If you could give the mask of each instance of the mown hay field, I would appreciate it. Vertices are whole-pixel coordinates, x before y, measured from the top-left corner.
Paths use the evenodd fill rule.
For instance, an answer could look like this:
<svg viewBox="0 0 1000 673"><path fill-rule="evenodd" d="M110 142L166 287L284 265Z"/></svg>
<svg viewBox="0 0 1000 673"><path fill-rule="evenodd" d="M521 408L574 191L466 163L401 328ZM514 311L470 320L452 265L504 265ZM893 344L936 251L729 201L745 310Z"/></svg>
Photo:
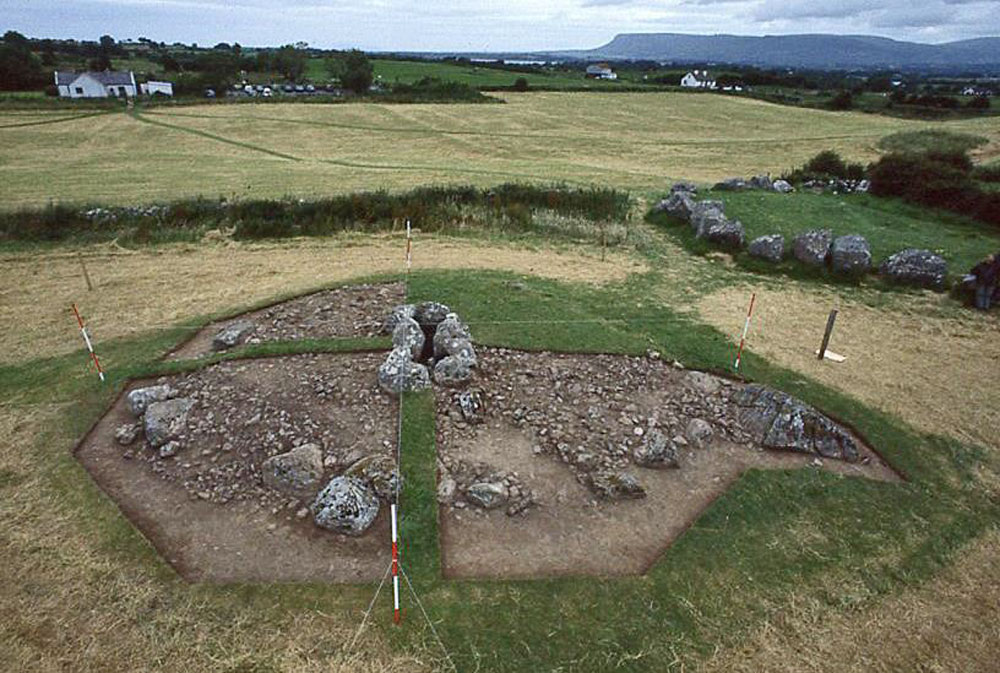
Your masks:
<svg viewBox="0 0 1000 673"><path fill-rule="evenodd" d="M4 208L44 205L49 202L120 204L154 202L195 195L236 198L322 195L383 188L396 190L435 183L490 185L508 181L549 182L560 181L644 190L659 189L672 178L710 182L727 176L782 171L825 149L835 149L853 162L875 159L878 139L893 132L925 127L926 123L855 113L838 113L778 106L753 100L694 94L504 93L504 105L256 104L190 106L66 119L66 111L32 114L29 121L42 121L47 113L56 123L15 125L29 118L7 114L0 124L0 202ZM946 128L988 136L993 142L983 151L988 157L1000 143L1000 119L986 118L945 124Z"/></svg>

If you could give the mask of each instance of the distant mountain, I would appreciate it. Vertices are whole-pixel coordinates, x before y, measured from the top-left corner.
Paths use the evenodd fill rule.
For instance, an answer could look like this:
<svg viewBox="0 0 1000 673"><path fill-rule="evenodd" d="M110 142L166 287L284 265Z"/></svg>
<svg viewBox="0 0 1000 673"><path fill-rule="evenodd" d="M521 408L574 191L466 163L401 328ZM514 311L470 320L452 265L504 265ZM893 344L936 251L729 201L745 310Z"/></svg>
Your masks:
<svg viewBox="0 0 1000 673"><path fill-rule="evenodd" d="M907 42L871 36L810 34L774 36L694 35L670 33L618 34L611 42L595 49L555 52L554 56L587 60L646 60L701 63L711 62L772 67L799 67L821 69L848 68L909 68L922 67L953 68L1000 65L1000 37L979 38L935 45Z"/></svg>

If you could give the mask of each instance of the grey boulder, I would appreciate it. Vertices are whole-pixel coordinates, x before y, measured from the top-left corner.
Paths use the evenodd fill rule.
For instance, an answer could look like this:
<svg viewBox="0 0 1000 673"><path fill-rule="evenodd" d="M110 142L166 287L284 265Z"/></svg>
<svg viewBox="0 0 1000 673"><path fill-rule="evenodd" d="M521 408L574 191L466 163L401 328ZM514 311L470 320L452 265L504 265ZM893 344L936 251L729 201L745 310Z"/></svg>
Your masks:
<svg viewBox="0 0 1000 673"><path fill-rule="evenodd" d="M412 359L408 348L402 347L393 349L379 368L377 378L379 386L386 392L397 395L403 391L415 391L424 390L430 387L430 377L426 367Z"/></svg>
<svg viewBox="0 0 1000 673"><path fill-rule="evenodd" d="M323 475L323 454L316 444L306 444L295 448L290 451L270 457L261 463L261 470L263 481L268 487L291 496L305 499L313 496Z"/></svg>
<svg viewBox="0 0 1000 673"><path fill-rule="evenodd" d="M801 262L814 266L823 266L826 261L832 241L832 232L828 229L806 231L795 238L793 248L794 256Z"/></svg>
<svg viewBox="0 0 1000 673"><path fill-rule="evenodd" d="M387 501L393 500L400 483L400 478L393 458L386 455L371 455L360 459L345 470L342 476L354 477L368 484L377 496Z"/></svg>
<svg viewBox="0 0 1000 673"><path fill-rule="evenodd" d="M748 183L751 188L756 189L770 191L773 189L773 184L774 184L769 175L765 174L761 174L751 178Z"/></svg>
<svg viewBox="0 0 1000 673"><path fill-rule="evenodd" d="M372 488L356 477L339 476L333 478L317 495L310 507L316 525L325 529L352 536L360 536L374 523L379 511L379 500Z"/></svg>
<svg viewBox="0 0 1000 673"><path fill-rule="evenodd" d="M721 247L734 250L739 250L744 246L745 240L745 233L744 228L741 222L737 220L730 220L722 217L722 221L716 221L709 224L702 234L705 239Z"/></svg>
<svg viewBox="0 0 1000 673"><path fill-rule="evenodd" d="M607 470L601 470L591 474L588 480L591 488L599 497L610 500L642 498L646 496L645 489L634 475L623 471Z"/></svg>
<svg viewBox="0 0 1000 673"><path fill-rule="evenodd" d="M757 238L750 242L748 249L749 255L774 263L780 262L783 258L785 253L785 240L783 234L769 234Z"/></svg>
<svg viewBox="0 0 1000 673"><path fill-rule="evenodd" d="M789 193L794 191L794 187L787 181L782 179L780 179L773 182L772 187L773 191L780 193Z"/></svg>
<svg viewBox="0 0 1000 673"><path fill-rule="evenodd" d="M394 307L390 313L383 322L381 330L383 334L393 334L396 327L399 323L415 317L416 307L411 304L404 304Z"/></svg>
<svg viewBox="0 0 1000 673"><path fill-rule="evenodd" d="M467 326L459 319L458 315L454 313L449 313L445 319L438 324L433 336L434 358L440 358L454 353L448 352L447 345L448 341L471 341L471 334Z"/></svg>
<svg viewBox="0 0 1000 673"><path fill-rule="evenodd" d="M474 390L476 391L464 391L458 395L458 404L461 415L465 422L474 424L483 422L482 414L484 407L482 391Z"/></svg>
<svg viewBox="0 0 1000 673"><path fill-rule="evenodd" d="M677 446L658 430L652 430L646 434L642 443L634 450L633 457L636 464L644 467L659 468L679 468Z"/></svg>
<svg viewBox="0 0 1000 673"><path fill-rule="evenodd" d="M168 385L160 385L135 389L129 392L126 396L126 402L130 411L134 416L138 417L144 414L149 405L154 402L166 400L174 395L175 391Z"/></svg>
<svg viewBox="0 0 1000 673"><path fill-rule="evenodd" d="M411 359L418 361L421 355L426 341L426 337L419 323L412 318L401 318L397 323L392 333L392 343L394 348L404 348L409 350Z"/></svg>
<svg viewBox="0 0 1000 673"><path fill-rule="evenodd" d="M435 382L445 386L458 386L470 380L472 375L471 371L474 363L470 360L460 356L446 356L436 362L433 372Z"/></svg>
<svg viewBox="0 0 1000 673"><path fill-rule="evenodd" d="M906 249L892 255L884 261L879 270L880 274L888 280L895 283L931 288L940 288L944 285L947 274L947 262L941 257L927 250L917 249Z"/></svg>
<svg viewBox="0 0 1000 673"><path fill-rule="evenodd" d="M684 193L694 195L697 193L697 187L694 183L687 181L680 181L673 184L671 188L671 194L680 193Z"/></svg>
<svg viewBox="0 0 1000 673"><path fill-rule="evenodd" d="M255 325L252 321L246 320L240 320L228 324L220 329L213 339L212 346L213 350L219 351L231 348L244 342L255 329Z"/></svg>
<svg viewBox="0 0 1000 673"><path fill-rule="evenodd" d="M868 272L871 267L872 256L868 242L863 236L853 234L837 237L833 242L830 249L831 266L834 272L847 275L860 275Z"/></svg>
<svg viewBox="0 0 1000 673"><path fill-rule="evenodd" d="M414 318L421 326L432 331L452 313L451 309L447 305L437 302L429 301L418 304L415 309Z"/></svg>
<svg viewBox="0 0 1000 673"><path fill-rule="evenodd" d="M144 418L144 431L148 442L156 449L170 440L175 439L182 433L186 426L188 414L195 402L188 398L175 398L150 404L146 411Z"/></svg>
<svg viewBox="0 0 1000 673"><path fill-rule="evenodd" d="M723 191L741 191L749 188L747 181L742 178L736 177L731 177L715 184L713 188L714 190Z"/></svg>
<svg viewBox="0 0 1000 673"><path fill-rule="evenodd" d="M693 192L679 191L673 193L667 198L660 201L654 209L658 212L663 212L670 216L687 222L691 217L695 202L692 196Z"/></svg>
<svg viewBox="0 0 1000 673"><path fill-rule="evenodd" d="M712 426L705 420L698 418L693 418L688 423L685 429L685 437L691 445L697 448L707 448L711 442L714 432Z"/></svg>
<svg viewBox="0 0 1000 673"><path fill-rule="evenodd" d="M795 451L854 462L859 459L859 449L856 442L845 429L815 409L790 395L760 385L748 385L735 396L740 424L758 439L765 448Z"/></svg>
<svg viewBox="0 0 1000 673"><path fill-rule="evenodd" d="M509 498L509 492L506 486L500 482L480 482L470 485L465 491L465 498L471 503L483 509L495 509L505 505Z"/></svg>

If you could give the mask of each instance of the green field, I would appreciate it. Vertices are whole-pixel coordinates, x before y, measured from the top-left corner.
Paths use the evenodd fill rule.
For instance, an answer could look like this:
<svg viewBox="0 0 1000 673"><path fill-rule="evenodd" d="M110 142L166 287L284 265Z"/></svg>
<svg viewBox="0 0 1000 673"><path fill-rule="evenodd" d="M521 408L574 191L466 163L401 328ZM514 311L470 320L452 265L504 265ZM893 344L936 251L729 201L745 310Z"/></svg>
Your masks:
<svg viewBox="0 0 1000 673"><path fill-rule="evenodd" d="M925 128L929 124L870 115L789 108L746 99L667 93L618 94L584 93L503 93L504 105L271 104L213 105L113 114L32 126L17 126L20 116L0 110L0 200L5 208L43 205L51 200L74 203L142 203L195 195L237 197L310 196L378 188L403 189L419 185L449 183L489 185L507 181L564 182L657 192L675 178L711 182L731 175L778 174L825 149L835 149L850 161L874 160L879 139L897 131ZM988 118L947 123L946 128L989 137L994 149L1000 136L1000 120Z"/></svg>

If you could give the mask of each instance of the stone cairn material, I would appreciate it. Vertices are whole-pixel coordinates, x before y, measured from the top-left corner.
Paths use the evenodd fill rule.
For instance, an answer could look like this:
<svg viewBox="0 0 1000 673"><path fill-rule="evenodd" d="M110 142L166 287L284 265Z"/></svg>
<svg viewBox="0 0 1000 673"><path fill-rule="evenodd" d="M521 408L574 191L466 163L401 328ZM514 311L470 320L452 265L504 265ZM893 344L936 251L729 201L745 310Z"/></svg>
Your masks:
<svg viewBox="0 0 1000 673"><path fill-rule="evenodd" d="M386 319L383 326L383 332L392 335L393 348L378 371L378 381L381 388L389 394L397 395L401 392L423 390L431 387L431 380L446 387L459 387L469 382L478 361L469 329L449 307L437 302L425 302L417 305L397 305Z"/></svg>

